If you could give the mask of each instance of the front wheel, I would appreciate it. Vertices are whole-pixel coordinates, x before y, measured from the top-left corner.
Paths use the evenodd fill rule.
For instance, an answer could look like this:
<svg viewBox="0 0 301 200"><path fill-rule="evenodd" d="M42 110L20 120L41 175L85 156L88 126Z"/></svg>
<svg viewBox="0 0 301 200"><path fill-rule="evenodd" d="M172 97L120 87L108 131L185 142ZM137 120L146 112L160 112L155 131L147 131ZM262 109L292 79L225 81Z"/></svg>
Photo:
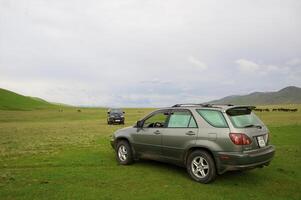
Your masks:
<svg viewBox="0 0 301 200"><path fill-rule="evenodd" d="M201 150L196 150L189 154L187 161L186 167L189 174L192 179L196 181L201 183L205 183L205 184L213 181L216 177L216 169L214 161L212 157L208 152Z"/></svg>
<svg viewBox="0 0 301 200"><path fill-rule="evenodd" d="M133 161L132 151L131 147L127 141L123 140L122 140L118 142L116 148L116 155L118 163L124 165L128 165L132 163Z"/></svg>

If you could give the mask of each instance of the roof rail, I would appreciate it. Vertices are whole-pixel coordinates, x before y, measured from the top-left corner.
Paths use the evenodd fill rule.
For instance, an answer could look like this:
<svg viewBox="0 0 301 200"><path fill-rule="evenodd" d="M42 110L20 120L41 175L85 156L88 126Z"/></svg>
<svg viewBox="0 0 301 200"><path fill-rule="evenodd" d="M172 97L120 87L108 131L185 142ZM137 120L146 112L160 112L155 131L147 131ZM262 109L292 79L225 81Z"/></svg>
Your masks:
<svg viewBox="0 0 301 200"><path fill-rule="evenodd" d="M176 104L171 107L177 107L190 106L201 106L201 104L198 104L189 103L185 104Z"/></svg>
<svg viewBox="0 0 301 200"><path fill-rule="evenodd" d="M210 105L217 106L235 106L232 104L212 104Z"/></svg>
<svg viewBox="0 0 301 200"><path fill-rule="evenodd" d="M171 107L178 107L193 106L198 106L207 107L211 107L211 104L198 104L192 103L189 103L185 104L176 104Z"/></svg>
<svg viewBox="0 0 301 200"><path fill-rule="evenodd" d="M198 104L192 103L189 103L185 104L176 104L171 107L178 107L193 106L197 106L208 107L223 106L234 106L231 104L211 104L207 103L201 104L203 103Z"/></svg>

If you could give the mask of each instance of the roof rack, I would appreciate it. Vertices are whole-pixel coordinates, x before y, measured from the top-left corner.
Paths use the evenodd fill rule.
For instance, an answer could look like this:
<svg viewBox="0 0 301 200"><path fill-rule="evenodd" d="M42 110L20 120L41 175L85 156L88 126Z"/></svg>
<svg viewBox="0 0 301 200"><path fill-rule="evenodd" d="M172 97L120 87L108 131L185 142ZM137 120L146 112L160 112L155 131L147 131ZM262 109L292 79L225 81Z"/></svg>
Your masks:
<svg viewBox="0 0 301 200"><path fill-rule="evenodd" d="M232 104L212 104L210 105L217 106L235 106Z"/></svg>
<svg viewBox="0 0 301 200"><path fill-rule="evenodd" d="M176 104L171 107L177 107L190 106L201 106L201 104L197 104L190 103L186 104Z"/></svg>
<svg viewBox="0 0 301 200"><path fill-rule="evenodd" d="M210 107L212 106L209 104L198 104L192 103L189 103L185 104L176 104L171 107L182 107L195 106Z"/></svg>
<svg viewBox="0 0 301 200"><path fill-rule="evenodd" d="M183 107L194 106L209 107L224 106L234 106L231 104L207 104L209 103L205 104L207 103L203 104L188 103L186 104L176 104L171 107Z"/></svg>

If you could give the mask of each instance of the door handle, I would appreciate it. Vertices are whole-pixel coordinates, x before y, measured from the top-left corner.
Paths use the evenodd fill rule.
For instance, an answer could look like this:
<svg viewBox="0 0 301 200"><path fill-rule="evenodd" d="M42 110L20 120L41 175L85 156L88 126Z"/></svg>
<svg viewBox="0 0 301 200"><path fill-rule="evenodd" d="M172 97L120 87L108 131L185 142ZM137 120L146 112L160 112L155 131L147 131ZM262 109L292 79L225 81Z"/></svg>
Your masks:
<svg viewBox="0 0 301 200"><path fill-rule="evenodd" d="M161 133L159 132L161 131L157 130L153 133L157 135Z"/></svg>
<svg viewBox="0 0 301 200"><path fill-rule="evenodd" d="M195 135L196 135L193 131L189 131L186 133L185 134L190 136Z"/></svg>

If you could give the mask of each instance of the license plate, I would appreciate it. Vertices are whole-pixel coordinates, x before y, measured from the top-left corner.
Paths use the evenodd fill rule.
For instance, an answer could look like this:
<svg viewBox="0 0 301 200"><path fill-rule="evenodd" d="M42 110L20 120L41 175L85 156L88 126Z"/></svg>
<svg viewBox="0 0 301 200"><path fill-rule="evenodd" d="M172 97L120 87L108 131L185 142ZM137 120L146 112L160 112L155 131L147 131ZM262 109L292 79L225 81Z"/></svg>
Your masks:
<svg viewBox="0 0 301 200"><path fill-rule="evenodd" d="M115 120L116 122L120 122L120 120Z"/></svg>
<svg viewBox="0 0 301 200"><path fill-rule="evenodd" d="M258 140L259 147L265 147L266 146L263 136L259 136L258 138L257 136L257 142Z"/></svg>

